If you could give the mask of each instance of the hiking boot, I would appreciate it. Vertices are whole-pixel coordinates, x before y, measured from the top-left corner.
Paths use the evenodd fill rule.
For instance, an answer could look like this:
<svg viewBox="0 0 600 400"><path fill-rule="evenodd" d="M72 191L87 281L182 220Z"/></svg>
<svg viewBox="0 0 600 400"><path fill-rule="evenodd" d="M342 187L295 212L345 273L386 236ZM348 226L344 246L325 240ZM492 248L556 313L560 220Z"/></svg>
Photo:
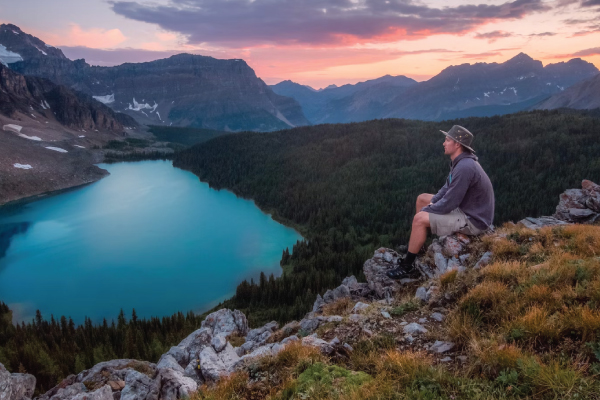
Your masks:
<svg viewBox="0 0 600 400"><path fill-rule="evenodd" d="M389 278L398 280L407 278L412 279L417 279L421 277L421 273L418 269L414 264L415 263L410 264L406 264L401 262L397 268L387 271L386 274Z"/></svg>

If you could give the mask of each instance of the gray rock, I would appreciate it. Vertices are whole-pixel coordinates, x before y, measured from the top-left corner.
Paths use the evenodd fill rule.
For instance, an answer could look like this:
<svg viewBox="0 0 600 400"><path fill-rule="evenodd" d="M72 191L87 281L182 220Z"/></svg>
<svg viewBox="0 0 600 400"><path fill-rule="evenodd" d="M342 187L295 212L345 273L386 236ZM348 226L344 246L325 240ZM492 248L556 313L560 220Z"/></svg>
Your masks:
<svg viewBox="0 0 600 400"><path fill-rule="evenodd" d="M323 296L323 299L324 303L328 304L334 301L334 297L333 292L332 290L327 290Z"/></svg>
<svg viewBox="0 0 600 400"><path fill-rule="evenodd" d="M208 315L202 323L200 328L210 328L213 336L223 333L227 336L233 333L236 333L244 337L247 333L247 321L245 316L240 312L238 310L232 311L228 309L221 309Z"/></svg>
<svg viewBox="0 0 600 400"><path fill-rule="evenodd" d="M350 297L350 292L349 288L345 285L342 284L333 290L333 296L334 300L337 300L343 298Z"/></svg>
<svg viewBox="0 0 600 400"><path fill-rule="evenodd" d="M404 337L406 341L410 342L408 343L412 343L416 340L415 339L412 335L408 334L407 333Z"/></svg>
<svg viewBox="0 0 600 400"><path fill-rule="evenodd" d="M199 364L198 360L195 360L195 359L190 361L190 362L186 367L183 375L194 380L197 384L199 386L203 384L204 383L204 379L199 368Z"/></svg>
<svg viewBox="0 0 600 400"><path fill-rule="evenodd" d="M358 301L360 302L357 302L351 311L351 313L357 313L368 308L369 306L369 305L365 303Z"/></svg>
<svg viewBox="0 0 600 400"><path fill-rule="evenodd" d="M109 381L124 381L127 374L134 368L147 370L149 375L153 375L156 371L156 364L151 363L146 361L142 361L130 359L117 359L98 363L88 370L81 371L74 379L74 382L84 382L88 385L92 384L96 387L99 387L105 384Z"/></svg>
<svg viewBox="0 0 600 400"><path fill-rule="evenodd" d="M480 259L476 264L474 267L474 269L479 269L487 265L491 262L493 254L491 253L493 252L487 251L489 252L485 252Z"/></svg>
<svg viewBox="0 0 600 400"><path fill-rule="evenodd" d="M448 260L447 267L447 271L456 270L460 270L462 266L459 261L459 260L455 258L452 258Z"/></svg>
<svg viewBox="0 0 600 400"><path fill-rule="evenodd" d="M389 319L391 319L391 315L386 311L382 311L381 314L384 318Z"/></svg>
<svg viewBox="0 0 600 400"><path fill-rule="evenodd" d="M459 260L462 265L464 265L466 262L471 256L471 254L467 253L459 256Z"/></svg>
<svg viewBox="0 0 600 400"><path fill-rule="evenodd" d="M399 324L402 326L406 326L408 323L409 322L403 321Z"/></svg>
<svg viewBox="0 0 600 400"><path fill-rule="evenodd" d="M226 347L219 353L218 354L219 357L230 373L232 370L232 366L238 361L240 357L239 357L230 343L227 343Z"/></svg>
<svg viewBox="0 0 600 400"><path fill-rule="evenodd" d="M125 386L121 391L121 400L158 400L159 390L157 383L146 375L134 370L130 370L125 377Z"/></svg>
<svg viewBox="0 0 600 400"><path fill-rule="evenodd" d="M254 329L248 332L246 336L246 341L256 341L260 342L260 337L266 338L264 340L268 339L269 335L265 335L264 336L265 332L271 333L277 330L279 324L275 321L272 321L259 328Z"/></svg>
<svg viewBox="0 0 600 400"><path fill-rule="evenodd" d="M343 347L350 352L353 352L353 347L347 343L345 343L344 342Z"/></svg>
<svg viewBox="0 0 600 400"><path fill-rule="evenodd" d="M337 336L333 338L329 343L330 345L334 346L338 346L341 342Z"/></svg>
<svg viewBox="0 0 600 400"><path fill-rule="evenodd" d="M405 334L409 334L411 335L416 334L427 333L428 331L426 328L419 324L413 322L403 327L403 330Z"/></svg>
<svg viewBox="0 0 600 400"><path fill-rule="evenodd" d="M289 343L295 342L301 340L295 334L284 339L280 342L282 345L286 345Z"/></svg>
<svg viewBox="0 0 600 400"><path fill-rule="evenodd" d="M435 341L433 345L428 349L431 351L437 353L443 353L449 351L456 346L455 345L455 344L450 342L442 341Z"/></svg>
<svg viewBox="0 0 600 400"><path fill-rule="evenodd" d="M439 361L442 362L448 362L452 361L452 358L450 357L447 357L443 358Z"/></svg>
<svg viewBox="0 0 600 400"><path fill-rule="evenodd" d="M438 312L435 312L431 314L431 318L439 322L443 321L445 318L446 317L442 314Z"/></svg>
<svg viewBox="0 0 600 400"><path fill-rule="evenodd" d="M423 302L427 302L429 301L429 297L427 293L427 289L424 287L422 286L418 288L415 294L415 298Z"/></svg>
<svg viewBox="0 0 600 400"><path fill-rule="evenodd" d="M200 352L206 347L211 345L212 337L212 330L209 326L204 328L200 328L189 335L185 339L180 342L178 346L182 348L188 352L188 359L197 359Z"/></svg>
<svg viewBox="0 0 600 400"><path fill-rule="evenodd" d="M419 321L419 323L426 323L428 322L426 318L420 318Z"/></svg>
<svg viewBox="0 0 600 400"><path fill-rule="evenodd" d="M31 398L33 395L35 390L36 378L30 374L15 373L11 374L12 388L12 400L20 400L23 398Z"/></svg>
<svg viewBox="0 0 600 400"><path fill-rule="evenodd" d="M189 362L189 352L184 349L183 347L178 346L174 346L170 348L170 349L166 354L170 355L171 356L176 360L179 365L183 367L187 365Z"/></svg>
<svg viewBox="0 0 600 400"><path fill-rule="evenodd" d="M306 334L311 333L318 328L321 322L318 318L315 318L311 319L304 319L300 321L300 330L304 333Z"/></svg>
<svg viewBox="0 0 600 400"><path fill-rule="evenodd" d="M394 297L400 290L402 286L401 283L389 278L386 274L389 270L394 268L398 265L393 260L399 257L395 251L389 249L381 248L375 251L374 257L366 261L363 266L363 270L370 291L374 292L375 296L380 299L384 299L390 297ZM393 255L392 262L386 261L383 255L387 252Z"/></svg>
<svg viewBox="0 0 600 400"><path fill-rule="evenodd" d="M310 346L317 347L323 354L328 355L333 353L334 347L329 343L312 335L302 338L302 344L306 346Z"/></svg>
<svg viewBox="0 0 600 400"><path fill-rule="evenodd" d="M352 289L358 286L358 282L355 276L351 275L353 276L346 277L342 282L342 285L344 285L348 287L350 289Z"/></svg>
<svg viewBox="0 0 600 400"><path fill-rule="evenodd" d="M228 369L212 347L205 347L200 354L200 366L202 374L206 381L211 382L215 382L219 380L223 376L228 374Z"/></svg>
<svg viewBox="0 0 600 400"><path fill-rule="evenodd" d="M160 400L175 400L183 398L188 398L193 393L197 391L198 387L197 383L191 378L185 376L181 373L170 369L166 369L160 371L156 379L160 384Z"/></svg>
<svg viewBox="0 0 600 400"><path fill-rule="evenodd" d="M570 208L572 209L568 209L568 213L571 220L576 221L584 220L596 214L593 210L589 209L582 209Z"/></svg>
<svg viewBox="0 0 600 400"><path fill-rule="evenodd" d="M448 262L447 260L441 252L438 252L434 253L434 262L436 267L436 271L435 271L437 275L440 275L446 272Z"/></svg>
<svg viewBox="0 0 600 400"><path fill-rule="evenodd" d="M217 353L223 350L227 344L226 334L224 333L220 333L212 338L211 344Z"/></svg>
<svg viewBox="0 0 600 400"><path fill-rule="evenodd" d="M453 235L450 235L445 238L443 245L443 254L448 257L451 258L458 255L464 249L462 242L458 240L458 238Z"/></svg>
<svg viewBox="0 0 600 400"><path fill-rule="evenodd" d="M167 368L172 369L181 373L185 372L184 371L183 367L181 367L174 357L167 353L162 355L157 364L157 369L163 369Z"/></svg>
<svg viewBox="0 0 600 400"><path fill-rule="evenodd" d="M317 293L317 297L313 305L312 311L315 312L319 312L325 303L322 297L318 294Z"/></svg>
<svg viewBox="0 0 600 400"><path fill-rule="evenodd" d="M12 394L12 381L10 372L7 371L3 364L0 363L0 400L11 400Z"/></svg>
<svg viewBox="0 0 600 400"><path fill-rule="evenodd" d="M112 391L109 385L105 385L100 388L91 392L84 393L80 393L71 398L71 400L113 400Z"/></svg>
<svg viewBox="0 0 600 400"><path fill-rule="evenodd" d="M76 382L64 388L59 388L53 395L49 397L52 400L64 400L71 399L78 394L87 392L88 390L82 382Z"/></svg>

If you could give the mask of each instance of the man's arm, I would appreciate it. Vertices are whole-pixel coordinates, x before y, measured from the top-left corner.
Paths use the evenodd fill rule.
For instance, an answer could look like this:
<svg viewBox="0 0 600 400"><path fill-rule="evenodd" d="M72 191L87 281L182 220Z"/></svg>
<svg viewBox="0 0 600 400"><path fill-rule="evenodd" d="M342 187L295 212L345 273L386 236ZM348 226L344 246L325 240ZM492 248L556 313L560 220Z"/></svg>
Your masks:
<svg viewBox="0 0 600 400"><path fill-rule="evenodd" d="M438 191L436 195L433 196L430 202L430 204L433 204L440 200L445 194L447 192L448 188L448 179L446 179L446 181L443 187Z"/></svg>
<svg viewBox="0 0 600 400"><path fill-rule="evenodd" d="M472 168L466 167L466 164L460 163L452 172L452 181L448 186L441 199L438 200L429 205L423 208L422 211L438 214L447 214L459 206L463 199L469 187L474 172Z"/></svg>

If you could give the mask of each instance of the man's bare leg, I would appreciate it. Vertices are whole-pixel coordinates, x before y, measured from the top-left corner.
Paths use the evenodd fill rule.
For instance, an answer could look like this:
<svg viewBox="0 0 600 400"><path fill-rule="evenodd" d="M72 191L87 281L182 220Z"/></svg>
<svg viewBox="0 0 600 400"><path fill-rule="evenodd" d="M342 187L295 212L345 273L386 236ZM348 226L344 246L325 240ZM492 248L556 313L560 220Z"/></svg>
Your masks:
<svg viewBox="0 0 600 400"><path fill-rule="evenodd" d="M427 235L427 230L430 226L429 213L423 211L419 211L413 219L411 234L409 242L408 250L410 253L417 254L426 241Z"/></svg>
<svg viewBox="0 0 600 400"><path fill-rule="evenodd" d="M430 204L431 200L432 199L434 195L433 194L423 193L418 196L416 202L416 213L420 212L422 208Z"/></svg>

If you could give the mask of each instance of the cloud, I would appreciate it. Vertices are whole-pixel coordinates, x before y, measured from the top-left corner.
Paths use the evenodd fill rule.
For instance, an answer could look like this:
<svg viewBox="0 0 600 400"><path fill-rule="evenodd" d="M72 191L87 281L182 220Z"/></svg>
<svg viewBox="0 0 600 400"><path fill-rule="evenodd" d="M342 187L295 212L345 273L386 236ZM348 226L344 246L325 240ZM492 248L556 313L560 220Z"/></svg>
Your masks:
<svg viewBox="0 0 600 400"><path fill-rule="evenodd" d="M567 54L562 54L551 56L550 58L560 59L569 58L586 57L591 56L595 56L600 55L600 47L596 47L594 48L590 48Z"/></svg>
<svg viewBox="0 0 600 400"><path fill-rule="evenodd" d="M45 40L57 44L55 45L74 46L83 46L95 48L105 48L115 46L123 42L127 39L119 29L111 29L109 30L97 28L83 29L77 24L71 24L69 30L66 34L52 34L52 33L44 35Z"/></svg>
<svg viewBox="0 0 600 400"><path fill-rule="evenodd" d="M553 32L541 32L543 33L531 34L528 36L533 37L541 37L554 36L557 34Z"/></svg>
<svg viewBox="0 0 600 400"><path fill-rule="evenodd" d="M187 37L190 44L211 43L229 47L244 47L270 44L292 46L296 45L327 46L345 44L394 42L403 39L407 40L442 34L464 34L492 21L521 19L528 14L550 10L550 6L540 0L517 0L498 5L484 4L437 8L430 7L414 0L203 0L173 0L166 5L128 1L110 1L113 11L119 15L135 20L155 24L168 31L177 32Z"/></svg>
<svg viewBox="0 0 600 400"><path fill-rule="evenodd" d="M488 43L492 43L501 38L511 37L515 35L509 32L499 31L495 30L497 31L493 31L485 33L476 33L474 37L474 38L479 39L487 39Z"/></svg>
<svg viewBox="0 0 600 400"><path fill-rule="evenodd" d="M592 26L588 27L588 29L580 31L573 33L571 37L585 36L591 34L597 33L600 32L600 25L596 26Z"/></svg>
<svg viewBox="0 0 600 400"><path fill-rule="evenodd" d="M581 5L584 7L589 7L600 6L600 0L586 0L581 3Z"/></svg>
<svg viewBox="0 0 600 400"><path fill-rule="evenodd" d="M483 59L496 56L502 55L500 52L496 51L490 51L492 52L487 52L472 54L464 54L459 58L472 59Z"/></svg>

